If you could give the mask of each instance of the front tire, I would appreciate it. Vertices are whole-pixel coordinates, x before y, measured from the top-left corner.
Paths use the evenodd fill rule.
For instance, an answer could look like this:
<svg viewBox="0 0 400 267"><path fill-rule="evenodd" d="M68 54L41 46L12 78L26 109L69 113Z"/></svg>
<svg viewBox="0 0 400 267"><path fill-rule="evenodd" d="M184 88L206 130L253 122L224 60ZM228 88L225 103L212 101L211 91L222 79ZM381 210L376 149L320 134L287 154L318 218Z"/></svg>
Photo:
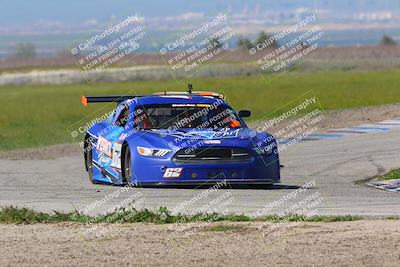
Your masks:
<svg viewBox="0 0 400 267"><path fill-rule="evenodd" d="M132 183L132 164L131 155L130 151L129 146L126 146L123 159L123 167L124 181L128 184Z"/></svg>

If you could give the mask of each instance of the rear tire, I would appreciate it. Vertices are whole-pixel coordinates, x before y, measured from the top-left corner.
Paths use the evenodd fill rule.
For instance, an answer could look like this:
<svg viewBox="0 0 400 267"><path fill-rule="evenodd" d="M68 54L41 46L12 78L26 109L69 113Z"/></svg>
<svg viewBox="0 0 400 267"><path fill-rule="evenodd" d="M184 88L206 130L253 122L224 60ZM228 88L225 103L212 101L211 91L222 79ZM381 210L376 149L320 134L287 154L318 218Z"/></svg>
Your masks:
<svg viewBox="0 0 400 267"><path fill-rule="evenodd" d="M93 177L93 167L92 152L92 148L91 144L89 140L86 140L88 143L85 149L87 149L86 156L86 166L90 181L94 184L98 184L99 182L96 181Z"/></svg>

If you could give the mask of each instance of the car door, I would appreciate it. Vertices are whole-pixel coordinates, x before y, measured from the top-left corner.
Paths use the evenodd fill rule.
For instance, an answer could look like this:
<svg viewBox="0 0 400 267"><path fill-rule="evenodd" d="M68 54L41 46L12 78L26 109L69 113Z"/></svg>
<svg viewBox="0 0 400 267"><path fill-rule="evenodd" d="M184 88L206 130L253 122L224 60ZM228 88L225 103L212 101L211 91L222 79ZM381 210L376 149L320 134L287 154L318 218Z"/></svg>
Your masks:
<svg viewBox="0 0 400 267"><path fill-rule="evenodd" d="M110 124L99 134L96 149L98 152L98 156L97 160L99 165L102 167L102 171L103 175L108 177L113 183L122 183L121 172L121 155L122 145L124 133L128 131L129 121L131 118L130 110L129 106L125 104L122 104L117 107L115 111L112 119L112 123Z"/></svg>

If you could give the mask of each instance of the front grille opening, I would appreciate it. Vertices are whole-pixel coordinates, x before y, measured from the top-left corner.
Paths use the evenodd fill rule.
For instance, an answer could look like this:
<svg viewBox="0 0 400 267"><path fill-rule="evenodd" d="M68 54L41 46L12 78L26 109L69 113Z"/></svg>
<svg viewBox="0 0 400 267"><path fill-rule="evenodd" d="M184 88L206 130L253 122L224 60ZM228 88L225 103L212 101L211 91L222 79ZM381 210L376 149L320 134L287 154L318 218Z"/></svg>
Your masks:
<svg viewBox="0 0 400 267"><path fill-rule="evenodd" d="M209 147L200 147L202 148L188 149L183 149L178 151L175 155L173 159L177 162L189 163L202 162L231 162L246 161L250 160L250 156L244 148L239 148Z"/></svg>
<svg viewBox="0 0 400 267"><path fill-rule="evenodd" d="M201 159L229 159L232 157L232 153L231 149L225 148L218 149L212 148L209 149L205 148L199 148L198 150L197 148L195 155L192 155L196 158Z"/></svg>

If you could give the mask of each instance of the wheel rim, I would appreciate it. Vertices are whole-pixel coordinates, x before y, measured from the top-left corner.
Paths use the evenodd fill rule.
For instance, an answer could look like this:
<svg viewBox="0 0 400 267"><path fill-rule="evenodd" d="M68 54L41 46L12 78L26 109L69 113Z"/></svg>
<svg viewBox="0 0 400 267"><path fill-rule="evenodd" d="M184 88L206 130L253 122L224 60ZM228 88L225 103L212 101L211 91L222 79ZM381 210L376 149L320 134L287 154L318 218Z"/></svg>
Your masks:
<svg viewBox="0 0 400 267"><path fill-rule="evenodd" d="M131 164L131 160L130 153L129 149L127 149L125 155L125 160L124 164L125 170L124 169L125 177L125 181L128 183L132 182L131 181L132 173Z"/></svg>

